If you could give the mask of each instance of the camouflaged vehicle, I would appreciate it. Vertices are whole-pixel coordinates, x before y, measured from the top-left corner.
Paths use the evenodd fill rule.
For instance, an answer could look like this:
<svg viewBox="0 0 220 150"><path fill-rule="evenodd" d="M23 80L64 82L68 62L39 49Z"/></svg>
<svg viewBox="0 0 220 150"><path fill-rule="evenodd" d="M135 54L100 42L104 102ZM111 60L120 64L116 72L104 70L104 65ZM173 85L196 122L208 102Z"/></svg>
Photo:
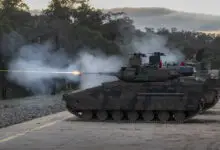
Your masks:
<svg viewBox="0 0 220 150"><path fill-rule="evenodd" d="M149 61L148 65L142 65L142 58L146 55L138 53L135 53L130 59L130 63L128 67L122 67L120 71L111 73L98 73L117 77L120 80L111 82L106 82L99 86L76 92L71 92L63 95L63 99L69 112L85 120L97 119L104 121L108 119L112 119L118 121L126 119L133 122L139 120L143 120L147 122L157 121L158 122L183 122L198 114L203 108L204 110L205 100L214 101L218 98L217 81L219 77L219 72L218 70L210 72L210 76L205 81L197 79L193 76L193 67L185 66L176 67L171 69L161 67L160 60L161 53L155 53L149 57Z"/></svg>

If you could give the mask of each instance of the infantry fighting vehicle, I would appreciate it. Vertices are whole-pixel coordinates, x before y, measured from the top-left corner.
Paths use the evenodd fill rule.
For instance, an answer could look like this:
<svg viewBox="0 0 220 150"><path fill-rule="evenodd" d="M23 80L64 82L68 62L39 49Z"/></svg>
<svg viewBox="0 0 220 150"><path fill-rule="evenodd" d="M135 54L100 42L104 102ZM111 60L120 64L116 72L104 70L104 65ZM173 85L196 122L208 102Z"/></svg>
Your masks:
<svg viewBox="0 0 220 150"><path fill-rule="evenodd" d="M127 119L131 121L143 120L147 122L155 121L164 122L174 121L179 122L183 122L199 113L203 108L205 103L204 99L209 98L210 101L216 100L218 92L216 89L217 86L215 81L218 80L219 75L219 71L213 71L211 76L205 80L197 80L192 76L193 72L193 68L188 66L183 66L172 68L162 68L160 64L160 57L162 53L157 52L150 56L148 64L142 64L142 58L146 55L139 53L135 53L130 59L128 67L122 67L118 72L104 73L96 73L99 74L110 75L118 78L118 81L106 82L99 86L76 92L68 93L63 95L63 99L66 103L66 107L71 113L84 120L88 120L96 118L102 121L109 119L119 121L123 119ZM214 93L214 95L208 97L209 93Z"/></svg>

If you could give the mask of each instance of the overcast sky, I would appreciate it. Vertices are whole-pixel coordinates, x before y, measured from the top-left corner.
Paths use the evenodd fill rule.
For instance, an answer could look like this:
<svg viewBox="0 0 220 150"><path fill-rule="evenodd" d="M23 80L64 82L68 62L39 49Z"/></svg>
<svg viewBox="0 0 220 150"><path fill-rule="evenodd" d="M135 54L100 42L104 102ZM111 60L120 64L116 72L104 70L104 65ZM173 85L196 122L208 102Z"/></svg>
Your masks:
<svg viewBox="0 0 220 150"><path fill-rule="evenodd" d="M219 10L220 4L220 0L90 0L92 5L97 8L106 8L125 7L163 7L172 9L177 10L189 12L201 13L217 15L220 15L220 8ZM27 2L31 9L40 9L45 8L50 0L24 0Z"/></svg>

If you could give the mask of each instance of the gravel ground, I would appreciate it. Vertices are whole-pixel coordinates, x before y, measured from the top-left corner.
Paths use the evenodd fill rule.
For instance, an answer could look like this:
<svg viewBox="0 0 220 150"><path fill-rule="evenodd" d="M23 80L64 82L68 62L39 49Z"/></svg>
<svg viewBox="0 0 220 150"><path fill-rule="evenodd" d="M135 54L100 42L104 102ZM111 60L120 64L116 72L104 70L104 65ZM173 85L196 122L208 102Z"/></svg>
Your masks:
<svg viewBox="0 0 220 150"><path fill-rule="evenodd" d="M214 108L202 114L198 115L191 119L187 123L181 124L160 124L139 122L141 123L111 122L87 121L82 121L69 113L65 111L60 113L48 116L6 128L0 130L0 150L75 150L220 150L220 102Z"/></svg>
<svg viewBox="0 0 220 150"><path fill-rule="evenodd" d="M0 128L6 127L11 125L16 124L36 118L59 112L66 110L65 105L65 103L61 100L62 96L62 94L58 94L60 95L50 96L38 96L22 98L18 99L8 100L3 101L2 99L0 102Z"/></svg>

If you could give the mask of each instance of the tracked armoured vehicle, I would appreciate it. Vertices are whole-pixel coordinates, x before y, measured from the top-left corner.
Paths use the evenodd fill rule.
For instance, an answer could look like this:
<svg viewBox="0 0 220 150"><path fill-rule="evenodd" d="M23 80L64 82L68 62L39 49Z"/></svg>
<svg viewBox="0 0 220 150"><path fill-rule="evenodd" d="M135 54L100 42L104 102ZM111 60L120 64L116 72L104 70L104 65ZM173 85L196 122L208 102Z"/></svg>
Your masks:
<svg viewBox="0 0 220 150"><path fill-rule="evenodd" d="M63 99L66 103L66 107L71 113L84 120L88 120L96 118L103 121L111 118L116 121L127 119L131 121L143 120L147 122L157 121L162 122L183 122L198 114L204 107L206 95L210 93L214 93L213 97L209 97L212 101L216 99L218 92L216 89L217 85L215 84L219 76L219 71L213 72L211 77L204 80L197 80L192 76L194 68L186 66L182 66L171 69L165 68L161 68L160 63L160 59L161 53L154 53L154 55L150 56L148 64L142 65L142 61L141 57L145 54L136 53L130 59L130 65L127 67L122 67L120 71L109 73L96 73L98 74L115 76L119 79L118 81L106 82L99 86L74 93L68 93L63 95Z"/></svg>

